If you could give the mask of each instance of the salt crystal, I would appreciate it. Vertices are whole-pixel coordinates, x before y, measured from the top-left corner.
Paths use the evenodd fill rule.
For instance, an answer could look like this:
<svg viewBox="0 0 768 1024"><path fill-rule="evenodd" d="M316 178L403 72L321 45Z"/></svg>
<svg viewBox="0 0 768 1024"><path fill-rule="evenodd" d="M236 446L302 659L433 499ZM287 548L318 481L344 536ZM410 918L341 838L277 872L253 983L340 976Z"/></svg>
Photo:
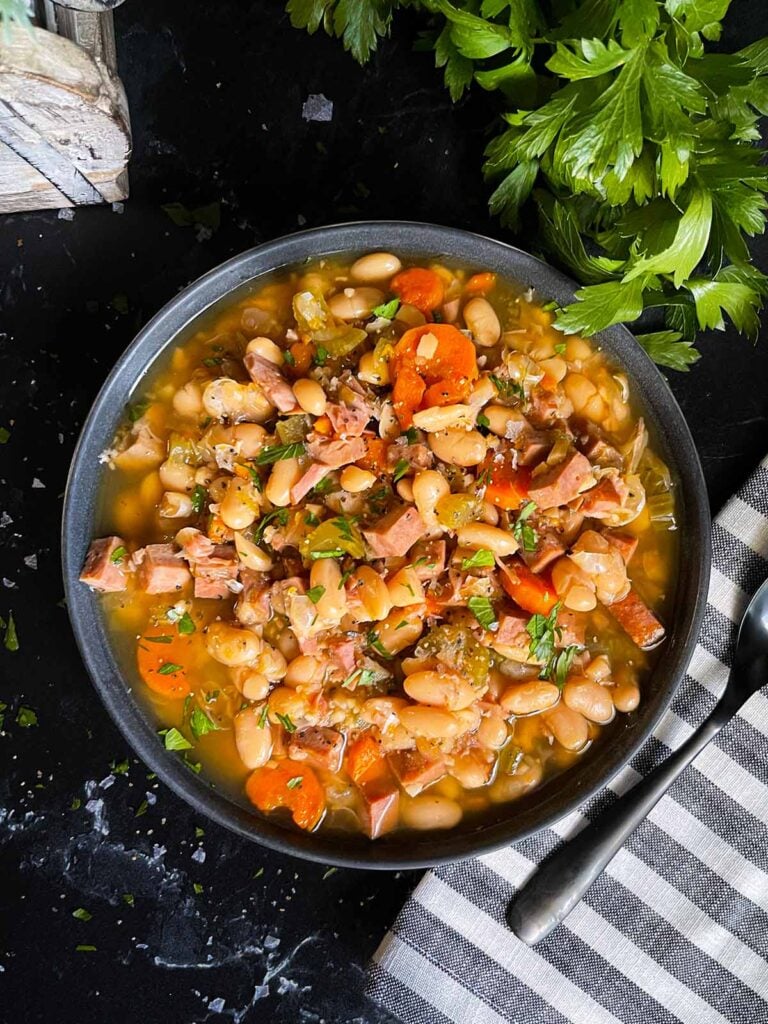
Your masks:
<svg viewBox="0 0 768 1024"><path fill-rule="evenodd" d="M201 864L205 862L206 854L204 850L198 847L191 856L191 859Z"/></svg>
<svg viewBox="0 0 768 1024"><path fill-rule="evenodd" d="M332 121L333 115L333 104L323 93L318 94L309 94L302 106L302 118L307 121L326 122Z"/></svg>
<svg viewBox="0 0 768 1024"><path fill-rule="evenodd" d="M222 997L217 997L209 1002L208 1006L208 1010L215 1013L219 1013L223 1011L225 1007L225 1001Z"/></svg>
<svg viewBox="0 0 768 1024"><path fill-rule="evenodd" d="M3 576L2 582L5 587L9 589L15 589L17 585L13 581Z"/></svg>
<svg viewBox="0 0 768 1024"><path fill-rule="evenodd" d="M32 488L37 489L44 489L46 485L42 482L39 478L35 477L32 482Z"/></svg>
<svg viewBox="0 0 768 1024"><path fill-rule="evenodd" d="M25 565L29 568L35 570L38 568L37 554L33 554L28 556L25 556L23 560Z"/></svg>
<svg viewBox="0 0 768 1024"><path fill-rule="evenodd" d="M0 516L0 527L10 526L14 521L8 513L4 511Z"/></svg>
<svg viewBox="0 0 768 1024"><path fill-rule="evenodd" d="M67 221L74 221L75 212L72 208L63 208L58 210L58 218Z"/></svg>
<svg viewBox="0 0 768 1024"><path fill-rule="evenodd" d="M265 949L270 950L276 949L280 945L281 939L268 933L264 940L264 945Z"/></svg>

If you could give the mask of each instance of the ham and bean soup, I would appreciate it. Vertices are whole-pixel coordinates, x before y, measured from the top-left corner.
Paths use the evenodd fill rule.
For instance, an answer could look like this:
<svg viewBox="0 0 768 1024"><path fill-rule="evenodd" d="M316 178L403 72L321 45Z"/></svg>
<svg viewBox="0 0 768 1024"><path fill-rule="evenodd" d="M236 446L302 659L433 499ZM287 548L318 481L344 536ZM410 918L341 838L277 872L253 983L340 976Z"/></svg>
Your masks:
<svg viewBox="0 0 768 1024"><path fill-rule="evenodd" d="M323 259L255 284L190 330L134 406L105 460L104 537L93 542L80 579L103 595L104 610L129 677L154 707L165 747L259 810L301 827L357 830L375 839L394 829L445 829L494 815L587 754L595 742L611 742L609 723L639 707L675 581L675 508L670 473L652 449L625 375L588 340L556 332L551 310L494 273L378 252L347 259Z"/></svg>

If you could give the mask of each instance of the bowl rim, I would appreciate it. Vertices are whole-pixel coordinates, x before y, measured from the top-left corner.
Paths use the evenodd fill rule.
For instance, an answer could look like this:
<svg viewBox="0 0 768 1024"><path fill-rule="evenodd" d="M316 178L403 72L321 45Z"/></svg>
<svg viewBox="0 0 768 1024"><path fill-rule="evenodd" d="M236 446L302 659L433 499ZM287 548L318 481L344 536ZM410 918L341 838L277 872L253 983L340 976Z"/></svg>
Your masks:
<svg viewBox="0 0 768 1024"><path fill-rule="evenodd" d="M463 262L491 268L561 304L572 301L577 284L533 255L505 242L462 229L414 221L376 220L331 224L285 235L240 253L208 271L170 299L139 332L117 360L90 407L73 454L64 497L61 540L63 577L68 612L80 653L97 692L128 744L162 781L194 809L236 833L282 853L337 866L389 870L425 868L494 852L552 826L608 785L646 741L674 697L696 644L706 606L711 560L711 522L707 493L698 454L680 407L657 367L623 324L611 327L594 336L627 372L644 411L661 427L660 441L680 483L679 494L687 537L684 559L681 552L675 609L676 620L664 658L653 669L654 679L664 665L664 683L634 724L622 734L628 737L620 756L603 753L556 777L571 783L572 793L563 801L545 786L535 792L547 798L531 802L533 821L516 828L515 803L508 818L470 832L425 833L400 843L385 839L341 846L337 834L295 832L239 806L188 769L180 758L164 749L157 736L156 727L122 675L108 640L97 596L77 580L93 526L96 493L103 471L97 455L109 446L125 406L155 362L190 322L247 282L315 256L389 249L411 255L448 256Z"/></svg>

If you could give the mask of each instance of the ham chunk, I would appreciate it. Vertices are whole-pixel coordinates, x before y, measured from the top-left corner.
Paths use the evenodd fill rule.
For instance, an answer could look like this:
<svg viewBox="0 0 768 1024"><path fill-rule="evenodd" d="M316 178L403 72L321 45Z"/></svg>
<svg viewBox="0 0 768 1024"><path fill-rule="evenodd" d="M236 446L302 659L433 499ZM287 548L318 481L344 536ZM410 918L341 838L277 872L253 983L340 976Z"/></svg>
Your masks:
<svg viewBox="0 0 768 1024"><path fill-rule="evenodd" d="M378 772L375 778L362 783L359 787L363 798L363 811L362 822L364 830L372 840L392 830L397 824L399 807L399 789L396 781L391 773L387 771L386 775Z"/></svg>
<svg viewBox="0 0 768 1024"><path fill-rule="evenodd" d="M419 542L410 553L410 564L414 567L416 574L421 581L425 582L437 579L444 571L446 563L446 542L441 540Z"/></svg>
<svg viewBox="0 0 768 1024"><path fill-rule="evenodd" d="M634 555L639 543L638 538L630 535L614 531L604 531L603 535L610 544L619 550L625 565L628 565Z"/></svg>
<svg viewBox="0 0 768 1024"><path fill-rule="evenodd" d="M303 761L313 767L335 772L340 770L345 741L343 735L333 728L310 726L297 730L291 737L288 747L288 757L295 761Z"/></svg>
<svg viewBox="0 0 768 1024"><path fill-rule="evenodd" d="M374 558L399 557L406 555L413 545L426 534L426 527L418 512L414 506L399 505L395 507L374 526L362 531Z"/></svg>
<svg viewBox="0 0 768 1024"><path fill-rule="evenodd" d="M399 462L404 461L416 469L425 469L433 467L434 455L426 444L418 442L410 444L401 444L396 441L387 448L386 458L388 467L393 470Z"/></svg>
<svg viewBox="0 0 768 1024"><path fill-rule="evenodd" d="M190 572L181 556L170 543L148 545L134 554L134 561L137 565L137 585L148 594L155 594L177 592L183 589L191 580Z"/></svg>
<svg viewBox="0 0 768 1024"><path fill-rule="evenodd" d="M246 569L241 569L240 573L243 586L235 607L235 616L244 625L265 625L271 617L270 593L271 587L267 575Z"/></svg>
<svg viewBox="0 0 768 1024"><path fill-rule="evenodd" d="M363 398L356 396L351 403L328 403L326 407L326 413L336 434L343 437L358 437L362 435L373 414L373 410Z"/></svg>
<svg viewBox="0 0 768 1024"><path fill-rule="evenodd" d="M552 439L546 432L530 429L522 432L514 442L514 447L518 454L518 464L522 466L531 466L540 461L552 447Z"/></svg>
<svg viewBox="0 0 768 1024"><path fill-rule="evenodd" d="M583 488L592 478L592 468L587 457L574 449L563 461L534 477L529 490L529 497L541 509L554 508L566 504L579 496Z"/></svg>
<svg viewBox="0 0 768 1024"><path fill-rule="evenodd" d="M175 542L181 547L184 557L190 560L200 559L211 555L215 548L215 543L199 530L193 527L185 527L176 533Z"/></svg>
<svg viewBox="0 0 768 1024"><path fill-rule="evenodd" d="M124 591L127 586L127 578L125 574L125 558L118 556L113 560L116 551L122 548L125 552L125 542L116 535L92 541L79 579L90 587L104 593Z"/></svg>
<svg viewBox="0 0 768 1024"><path fill-rule="evenodd" d="M535 550L530 552L521 548L520 554L527 565L534 573L540 573L552 562L565 553L566 549L560 537L553 530L538 534L537 544Z"/></svg>
<svg viewBox="0 0 768 1024"><path fill-rule="evenodd" d="M617 449L601 438L592 437L584 449L584 453L593 464L606 468L614 468L622 470L624 462L623 457Z"/></svg>
<svg viewBox="0 0 768 1024"><path fill-rule="evenodd" d="M522 613L516 613L505 611L500 614L498 631L493 635L493 646L498 645L525 651L527 655L530 646L531 638L526 629L530 617Z"/></svg>
<svg viewBox="0 0 768 1024"><path fill-rule="evenodd" d="M316 439L306 444L307 451L312 459L323 464L331 470L356 462L364 457L366 450L365 441L360 436L346 440L336 440Z"/></svg>
<svg viewBox="0 0 768 1024"><path fill-rule="evenodd" d="M252 381L258 384L263 390L268 400L281 412L290 413L297 409L297 403L292 389L275 364L254 352L247 352L244 358L244 365Z"/></svg>
<svg viewBox="0 0 768 1024"><path fill-rule="evenodd" d="M194 586L194 593L195 597L206 599L222 599L230 596L233 591L227 584L237 579L239 568L239 562L235 548L231 545L216 545L212 554L202 559L195 560L192 564L192 569L195 581Z"/></svg>
<svg viewBox="0 0 768 1024"><path fill-rule="evenodd" d="M612 515L622 508L628 493L627 485L622 478L617 475L603 477L598 483L585 494L580 510L585 516L593 518L604 518Z"/></svg>
<svg viewBox="0 0 768 1024"><path fill-rule="evenodd" d="M319 463L313 463L298 481L291 489L290 495L292 504L296 505L300 503L305 496L323 479L332 471L330 466Z"/></svg>
<svg viewBox="0 0 768 1024"><path fill-rule="evenodd" d="M557 646L562 648L572 645L585 647L586 623L586 617L583 613L567 610L560 610L557 619L557 626L560 631L558 637Z"/></svg>
<svg viewBox="0 0 768 1024"><path fill-rule="evenodd" d="M388 756L388 762L398 781L407 794L412 797L417 795L428 786L441 778L445 775L445 765L441 760L428 758L415 749L391 752Z"/></svg>
<svg viewBox="0 0 768 1024"><path fill-rule="evenodd" d="M658 645L664 637L665 633L664 627L635 591L631 590L625 598L610 605L608 609L621 626L634 642L643 650L648 650Z"/></svg>

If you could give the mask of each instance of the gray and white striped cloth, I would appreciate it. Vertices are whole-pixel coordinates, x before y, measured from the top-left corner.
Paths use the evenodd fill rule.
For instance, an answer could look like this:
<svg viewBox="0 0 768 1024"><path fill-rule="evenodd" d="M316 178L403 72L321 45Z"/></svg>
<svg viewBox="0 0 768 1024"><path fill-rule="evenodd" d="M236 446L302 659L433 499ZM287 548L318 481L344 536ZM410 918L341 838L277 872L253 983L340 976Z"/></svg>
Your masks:
<svg viewBox="0 0 768 1024"><path fill-rule="evenodd" d="M768 575L768 457L722 510L713 526L714 559L708 605L700 639L683 685L650 741L601 795L554 827L515 846L474 860L435 869L423 878L373 957L368 979L368 994L408 1024L667 1024L766 1024L768 1020L768 696L759 692L683 774L564 923L533 950L508 931L503 915L510 899L544 857L687 738L712 709L725 684L738 622L750 596Z"/></svg>

